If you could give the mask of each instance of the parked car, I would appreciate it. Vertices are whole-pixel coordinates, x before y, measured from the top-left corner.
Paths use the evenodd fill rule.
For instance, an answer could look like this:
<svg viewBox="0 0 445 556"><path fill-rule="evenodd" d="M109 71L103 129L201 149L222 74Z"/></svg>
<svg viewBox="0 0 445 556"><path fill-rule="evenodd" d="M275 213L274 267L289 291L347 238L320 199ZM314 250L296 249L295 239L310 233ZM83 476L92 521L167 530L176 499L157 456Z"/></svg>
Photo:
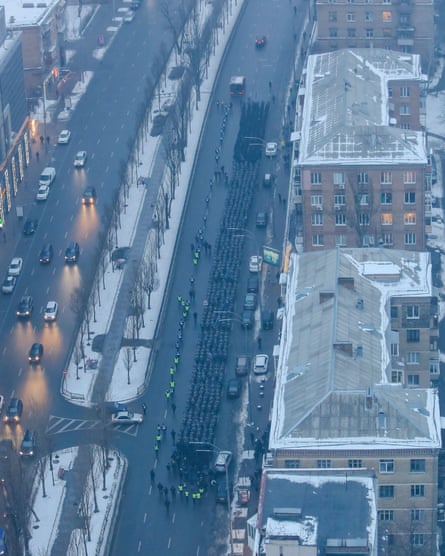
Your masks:
<svg viewBox="0 0 445 556"><path fill-rule="evenodd" d="M12 276L19 276L22 270L23 263L23 259L19 257L14 257L11 261L8 268L8 274Z"/></svg>
<svg viewBox="0 0 445 556"><path fill-rule="evenodd" d="M4 418L4 422L9 423L16 423L20 422L23 409L23 404L21 400L17 398L13 397L10 401L5 414Z"/></svg>
<svg viewBox="0 0 445 556"><path fill-rule="evenodd" d="M66 129L64 129L59 133L58 140L58 144L60 145L64 145L69 143L71 138L71 134L70 130Z"/></svg>
<svg viewBox="0 0 445 556"><path fill-rule="evenodd" d="M265 173L264 175L263 182L263 186L267 188L268 188L272 186L274 182L274 178L273 174L269 173Z"/></svg>
<svg viewBox="0 0 445 556"><path fill-rule="evenodd" d="M258 255L254 255L250 257L249 262L249 271L253 273L256 273L261 272L262 266L262 257Z"/></svg>
<svg viewBox="0 0 445 556"><path fill-rule="evenodd" d="M48 301L48 302L45 309L43 317L45 321L50 322L55 321L57 317L58 309L58 305L56 301Z"/></svg>
<svg viewBox="0 0 445 556"><path fill-rule="evenodd" d="M227 483L226 479L221 477L217 480L216 485L216 503L227 504L230 494L231 489L231 485Z"/></svg>
<svg viewBox="0 0 445 556"><path fill-rule="evenodd" d="M13 276L8 274L5 278L2 285L2 293L6 294L10 294L14 291L16 284L17 280L16 276Z"/></svg>
<svg viewBox="0 0 445 556"><path fill-rule="evenodd" d="M35 455L36 445L36 432L27 429L24 434L20 447L19 454L23 457L31 457Z"/></svg>
<svg viewBox="0 0 445 556"><path fill-rule="evenodd" d="M250 369L251 363L251 358L245 355L239 355L241 356L237 356L235 364L235 374L238 376L244 376L248 374Z"/></svg>
<svg viewBox="0 0 445 556"><path fill-rule="evenodd" d="M275 312L266 310L262 312L262 329L265 330L269 330L273 329L274 323L274 313Z"/></svg>
<svg viewBox="0 0 445 556"><path fill-rule="evenodd" d="M246 310L255 311L257 307L258 299L257 293L249 292L245 295L243 306L243 309Z"/></svg>
<svg viewBox="0 0 445 556"><path fill-rule="evenodd" d="M75 157L74 162L74 167L79 168L83 168L85 165L87 161L87 152L85 151L78 151Z"/></svg>
<svg viewBox="0 0 445 556"><path fill-rule="evenodd" d="M244 328L249 329L253 327L254 321L254 311L248 310L244 310L241 315L241 324L242 328Z"/></svg>
<svg viewBox="0 0 445 556"><path fill-rule="evenodd" d="M39 201L46 201L48 197L50 190L49 186L45 185L41 185L43 186L40 186L36 194L36 200Z"/></svg>
<svg viewBox="0 0 445 556"><path fill-rule="evenodd" d="M259 283L257 275L251 275L248 279L247 286L247 290L248 292L252 292L257 294L259 290Z"/></svg>
<svg viewBox="0 0 445 556"><path fill-rule="evenodd" d="M37 228L38 223L37 219L33 218L28 218L25 222L23 230L23 234L26 236L29 236L34 234Z"/></svg>
<svg viewBox="0 0 445 556"><path fill-rule="evenodd" d="M257 213L256 218L256 227L259 228L263 228L267 227L268 219L268 213L264 211L261 211Z"/></svg>
<svg viewBox="0 0 445 556"><path fill-rule="evenodd" d="M229 467L231 463L232 459L232 452L227 450L220 450L217 454L213 462L212 467L213 471L217 473L225 473Z"/></svg>
<svg viewBox="0 0 445 556"><path fill-rule="evenodd" d="M27 295L23 296L18 304L16 312L17 317L21 318L25 318L30 316L33 310L33 299L31 296Z"/></svg>
<svg viewBox="0 0 445 556"><path fill-rule="evenodd" d="M76 242L71 242L67 247L65 251L65 262L68 263L75 263L78 261L79 253L80 253L79 244Z"/></svg>
<svg viewBox="0 0 445 556"><path fill-rule="evenodd" d="M131 411L126 410L124 411L119 411L113 414L111 420L113 424L139 424L143 422L143 415L138 413L131 412Z"/></svg>
<svg viewBox="0 0 445 556"><path fill-rule="evenodd" d="M48 264L51 262L53 255L53 248L51 244L47 242L42 248L40 252L39 259L40 263L43 264Z"/></svg>
<svg viewBox="0 0 445 556"><path fill-rule="evenodd" d="M268 370L268 362L269 358L267 354L257 354L254 359L253 372L255 374L266 374Z"/></svg>
<svg viewBox="0 0 445 556"><path fill-rule="evenodd" d="M268 157L274 157L277 155L278 149L278 144L275 142L270 142L266 143L265 151L265 155Z"/></svg>
<svg viewBox="0 0 445 556"><path fill-rule="evenodd" d="M38 363L40 362L43 355L43 353L44 349L42 344L40 343L33 343L29 351L28 358L28 359L31 364Z"/></svg>
<svg viewBox="0 0 445 556"><path fill-rule="evenodd" d="M54 181L56 177L56 171L54 167L45 167L40 175L39 180L39 186L51 186L51 185Z"/></svg>
<svg viewBox="0 0 445 556"><path fill-rule="evenodd" d="M96 198L96 191L94 187L87 187L84 191L82 197L82 203L85 205L91 205L95 204Z"/></svg>
<svg viewBox="0 0 445 556"><path fill-rule="evenodd" d="M241 390L241 383L240 379L236 378L232 378L228 380L227 385L227 391L226 389L227 398L232 399L238 398L240 396Z"/></svg>

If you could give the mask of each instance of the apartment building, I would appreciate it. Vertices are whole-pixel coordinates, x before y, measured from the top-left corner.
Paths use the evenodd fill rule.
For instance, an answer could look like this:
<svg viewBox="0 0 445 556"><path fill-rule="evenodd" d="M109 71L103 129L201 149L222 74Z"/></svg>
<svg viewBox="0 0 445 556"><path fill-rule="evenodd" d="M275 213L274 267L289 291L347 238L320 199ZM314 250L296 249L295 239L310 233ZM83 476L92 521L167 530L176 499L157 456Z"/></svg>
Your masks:
<svg viewBox="0 0 445 556"><path fill-rule="evenodd" d="M426 340L437 337L437 304L432 287L430 257L428 253L380 249L361 249L357 248L291 255L277 367L267 465L276 468L344 471L345 475L358 470L369 473L376 480L379 553L431 555L436 544L438 459L441 439L439 403L436 389L427 387L431 378L431 361L438 365L437 343Z"/></svg>
<svg viewBox="0 0 445 556"><path fill-rule="evenodd" d="M419 56L378 49L358 49L332 52L309 56L303 85L300 89L296 126L291 180L294 192L293 200L302 216L302 243L305 251L339 247L383 246L400 249L421 250L425 247L425 206L431 211L431 170L428 164L425 135L421 129L420 116L420 99L427 79L421 72Z"/></svg>
<svg viewBox="0 0 445 556"><path fill-rule="evenodd" d="M380 48L408 53L416 53L420 55L422 66L427 73L433 58L435 25L434 24L434 4L432 0L316 0L317 24L317 32L314 52L323 52L347 48Z"/></svg>

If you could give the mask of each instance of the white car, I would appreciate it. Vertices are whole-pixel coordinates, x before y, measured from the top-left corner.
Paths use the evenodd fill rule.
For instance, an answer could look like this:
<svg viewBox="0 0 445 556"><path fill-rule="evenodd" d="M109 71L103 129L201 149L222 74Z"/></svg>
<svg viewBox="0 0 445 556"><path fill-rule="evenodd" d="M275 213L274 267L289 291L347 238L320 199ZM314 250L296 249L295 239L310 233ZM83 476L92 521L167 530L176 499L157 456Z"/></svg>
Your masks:
<svg viewBox="0 0 445 556"><path fill-rule="evenodd" d="M213 464L213 471L220 473L224 473L229 468L232 458L232 451L219 451L217 454Z"/></svg>
<svg viewBox="0 0 445 556"><path fill-rule="evenodd" d="M130 23L134 20L135 16L135 14L134 10L128 10L128 12L124 15L124 19L123 17L125 23Z"/></svg>
<svg viewBox="0 0 445 556"><path fill-rule="evenodd" d="M45 185L43 185L39 187L39 188L36 195L36 200L39 201L43 201L47 200L50 190L49 186Z"/></svg>
<svg viewBox="0 0 445 556"><path fill-rule="evenodd" d="M113 414L111 420L113 424L138 424L143 422L143 415L138 413L131 412L131 411L126 410L124 411L119 411Z"/></svg>
<svg viewBox="0 0 445 556"><path fill-rule="evenodd" d="M12 276L19 276L22 270L23 262L22 258L18 257L14 257L11 261L9 266L8 269L8 274Z"/></svg>
<svg viewBox="0 0 445 556"><path fill-rule="evenodd" d="M249 262L249 271L253 273L256 273L261 272L262 266L262 257L257 255L255 255L250 257Z"/></svg>
<svg viewBox="0 0 445 556"><path fill-rule="evenodd" d="M87 159L87 152L85 151L78 151L76 155L74 161L74 167L78 168L82 168L85 166Z"/></svg>
<svg viewBox="0 0 445 556"><path fill-rule="evenodd" d="M273 157L277 155L278 149L278 144L275 142L270 142L266 143L265 151L265 155L268 157Z"/></svg>
<svg viewBox="0 0 445 556"><path fill-rule="evenodd" d="M11 294L14 290L16 283L17 279L16 277L9 274L5 277L5 279L2 285L1 289L4 294Z"/></svg>
<svg viewBox="0 0 445 556"><path fill-rule="evenodd" d="M61 131L58 137L58 144L68 144L70 140L71 136L71 134L70 130L66 129L65 129Z"/></svg>
<svg viewBox="0 0 445 556"><path fill-rule="evenodd" d="M5 404L5 400L3 395L0 395L0 412L2 412Z"/></svg>
<svg viewBox="0 0 445 556"><path fill-rule="evenodd" d="M269 358L267 354L259 354L255 356L253 369L253 373L256 374L266 374L268 370L268 362Z"/></svg>
<svg viewBox="0 0 445 556"><path fill-rule="evenodd" d="M57 317L58 309L58 305L56 301L49 301L46 306L43 317L45 321L50 322L55 321Z"/></svg>

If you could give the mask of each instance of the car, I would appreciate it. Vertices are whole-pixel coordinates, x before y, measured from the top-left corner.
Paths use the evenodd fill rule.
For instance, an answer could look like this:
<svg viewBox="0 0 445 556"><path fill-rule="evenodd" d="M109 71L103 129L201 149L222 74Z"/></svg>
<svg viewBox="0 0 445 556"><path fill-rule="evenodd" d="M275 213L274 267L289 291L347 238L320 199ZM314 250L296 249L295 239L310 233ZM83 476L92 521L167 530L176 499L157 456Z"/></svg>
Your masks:
<svg viewBox="0 0 445 556"><path fill-rule="evenodd" d="M41 185L43 186L40 186L36 194L36 200L39 201L43 201L47 200L49 193L50 189L49 186L45 185Z"/></svg>
<svg viewBox="0 0 445 556"><path fill-rule="evenodd" d="M254 359L253 368L253 373L258 375L259 374L266 374L268 370L268 362L269 358L267 354L257 354Z"/></svg>
<svg viewBox="0 0 445 556"><path fill-rule="evenodd" d="M20 257L14 257L11 261L8 268L8 274L12 276L19 276L22 270L23 264L23 259Z"/></svg>
<svg viewBox="0 0 445 556"><path fill-rule="evenodd" d="M44 311L43 319L48 322L51 322L56 320L58 311L58 305L56 301L48 301Z"/></svg>
<svg viewBox="0 0 445 556"><path fill-rule="evenodd" d="M39 186L47 185L48 186L52 186L50 185L54 182L56 175L56 171L54 167L45 167L42 172L39 178Z"/></svg>
<svg viewBox="0 0 445 556"><path fill-rule="evenodd" d="M139 413L135 413L128 410L120 411L112 414L111 420L113 424L139 424L143 422L143 415Z"/></svg>
<svg viewBox="0 0 445 556"><path fill-rule="evenodd" d="M84 191L82 195L82 204L87 205L91 205L95 203L96 197L96 191L94 187L87 187Z"/></svg>
<svg viewBox="0 0 445 556"><path fill-rule="evenodd" d="M87 152L85 151L78 151L76 155L73 163L74 167L78 168L82 168L85 166L87 159Z"/></svg>
<svg viewBox="0 0 445 556"><path fill-rule="evenodd" d="M51 244L47 242L42 248L40 252L39 259L40 263L43 264L48 264L51 262L53 255L53 248Z"/></svg>
<svg viewBox="0 0 445 556"><path fill-rule="evenodd" d="M20 447L19 454L23 457L32 457L35 455L36 445L36 432L27 429L24 434Z"/></svg>
<svg viewBox="0 0 445 556"><path fill-rule="evenodd" d="M131 10L135 10L139 9L141 5L141 1L139 0L131 0L129 6L129 7Z"/></svg>
<svg viewBox="0 0 445 556"><path fill-rule="evenodd" d="M28 358L28 359L31 364L40 362L43 355L43 350L44 352L43 345L40 343L33 343L29 351Z"/></svg>
<svg viewBox="0 0 445 556"><path fill-rule="evenodd" d="M254 255L250 257L249 262L249 271L253 273L256 273L261 272L262 267L262 263L263 261L261 256L257 255Z"/></svg>
<svg viewBox="0 0 445 556"><path fill-rule="evenodd" d="M16 276L13 276L8 274L5 278L2 285L2 293L6 294L10 294L14 291L16 284L17 280Z"/></svg>
<svg viewBox="0 0 445 556"><path fill-rule="evenodd" d="M235 364L235 374L238 376L244 376L248 374L250 369L251 363L251 358L245 355L239 355L241 356L237 356Z"/></svg>
<svg viewBox="0 0 445 556"><path fill-rule="evenodd" d="M64 256L66 264L67 263L76 263L78 260L80 250L79 248L79 244L76 242L71 242L67 247L65 251L65 256Z"/></svg>
<svg viewBox="0 0 445 556"><path fill-rule="evenodd" d="M268 213L264 211L261 211L257 213L256 218L256 227L259 228L263 228L267 227L268 219Z"/></svg>
<svg viewBox="0 0 445 556"><path fill-rule="evenodd" d="M226 479L221 477L216 482L216 503L227 504L231 490L232 490L230 484L227 483Z"/></svg>
<svg viewBox="0 0 445 556"><path fill-rule="evenodd" d="M4 418L4 422L9 423L16 423L20 422L23 410L23 404L21 400L17 398L13 397L10 401L5 414Z"/></svg>
<svg viewBox="0 0 445 556"><path fill-rule="evenodd" d="M0 413L2 412L4 408L5 400L3 395L0 395Z"/></svg>
<svg viewBox="0 0 445 556"><path fill-rule="evenodd" d="M264 36L257 36L255 40L255 47L259 49L263 48L266 44L267 41L266 36L262 35Z"/></svg>
<svg viewBox="0 0 445 556"><path fill-rule="evenodd" d="M64 129L59 133L58 140L58 144L60 145L64 145L69 143L71 138L71 134L70 130L66 129Z"/></svg>
<svg viewBox="0 0 445 556"><path fill-rule="evenodd" d="M274 325L274 315L273 311L263 311L262 316L262 329L265 330L272 330Z"/></svg>
<svg viewBox="0 0 445 556"><path fill-rule="evenodd" d="M265 153L266 157L274 157L277 155L278 151L278 144L275 142L268 142L267 144L266 142Z"/></svg>
<svg viewBox="0 0 445 556"><path fill-rule="evenodd" d="M254 312L256 309L258 301L258 297L256 293L251 292L247 292L245 296L243 305L243 309L246 310Z"/></svg>
<svg viewBox="0 0 445 556"><path fill-rule="evenodd" d="M237 502L239 506L244 506L248 505L250 498L250 489L247 487L242 486L244 487L238 487L237 490Z"/></svg>
<svg viewBox="0 0 445 556"><path fill-rule="evenodd" d="M217 473L225 473L228 469L232 460L232 452L227 450L222 450L217 453L212 465L213 471Z"/></svg>
<svg viewBox="0 0 445 556"><path fill-rule="evenodd" d="M241 317L241 324L242 328L249 329L253 327L254 321L254 311L248 310L246 310L242 312Z"/></svg>
<svg viewBox="0 0 445 556"><path fill-rule="evenodd" d="M247 291L249 292L258 293L259 289L259 283L257 275L253 275L248 278L247 287Z"/></svg>
<svg viewBox="0 0 445 556"><path fill-rule="evenodd" d="M29 236L34 234L37 228L38 224L38 223L37 219L33 218L28 218L25 222L23 230L23 234L26 236Z"/></svg>
<svg viewBox="0 0 445 556"><path fill-rule="evenodd" d="M227 384L226 395L227 393L227 398L232 399L238 398L240 396L241 390L241 381L237 378L232 378L228 380Z"/></svg>
<svg viewBox="0 0 445 556"><path fill-rule="evenodd" d="M274 176L270 173L265 173L264 175L263 182L263 186L267 188L272 186L274 182Z"/></svg>
<svg viewBox="0 0 445 556"><path fill-rule="evenodd" d="M130 9L129 9L127 13L126 12L123 18L123 19L125 23L130 23L134 20L135 16L135 14L134 10Z"/></svg>
<svg viewBox="0 0 445 556"><path fill-rule="evenodd" d="M24 318L29 317L31 314L33 310L33 299L30 295L26 295L21 298L21 299L18 304L16 312L17 317Z"/></svg>

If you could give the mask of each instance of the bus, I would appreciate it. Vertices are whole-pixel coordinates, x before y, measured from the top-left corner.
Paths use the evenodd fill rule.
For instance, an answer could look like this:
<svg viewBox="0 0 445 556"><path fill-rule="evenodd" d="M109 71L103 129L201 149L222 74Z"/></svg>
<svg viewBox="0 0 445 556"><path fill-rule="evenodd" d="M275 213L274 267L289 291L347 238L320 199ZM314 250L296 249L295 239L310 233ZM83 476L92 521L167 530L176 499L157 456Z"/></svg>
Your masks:
<svg viewBox="0 0 445 556"><path fill-rule="evenodd" d="M229 83L229 89L230 95L235 96L240 96L244 94L245 92L246 78L243 76L232 76Z"/></svg>

